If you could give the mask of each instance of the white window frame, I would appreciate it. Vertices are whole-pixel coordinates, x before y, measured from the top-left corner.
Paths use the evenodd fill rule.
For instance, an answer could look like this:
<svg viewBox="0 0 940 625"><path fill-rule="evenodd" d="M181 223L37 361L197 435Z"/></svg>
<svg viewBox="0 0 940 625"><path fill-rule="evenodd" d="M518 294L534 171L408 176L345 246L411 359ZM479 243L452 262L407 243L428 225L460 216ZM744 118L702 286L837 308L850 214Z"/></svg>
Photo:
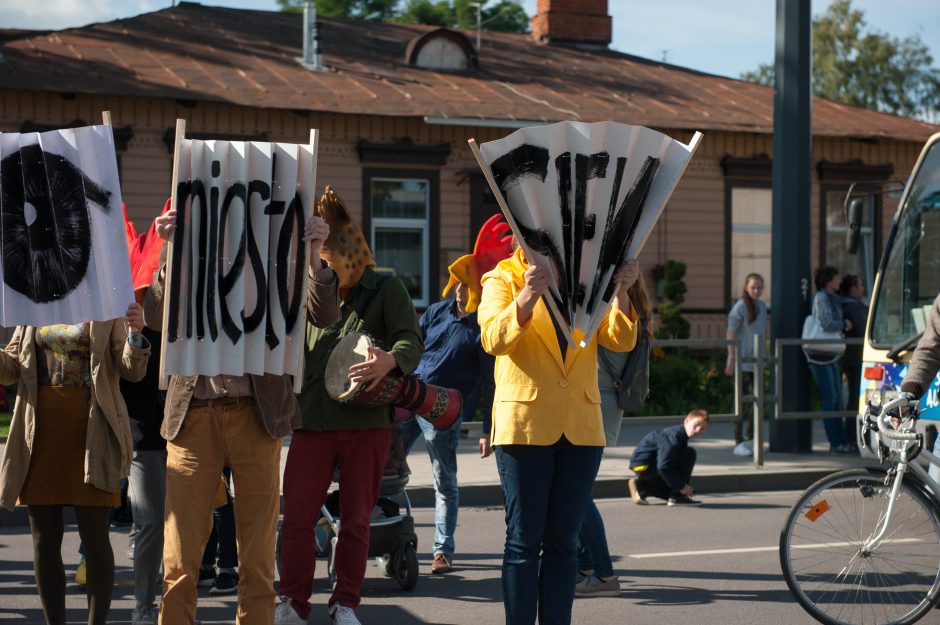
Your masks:
<svg viewBox="0 0 940 625"><path fill-rule="evenodd" d="M370 245L376 256L376 261L383 267L382 260L377 256L376 235L378 231L401 231L421 229L421 297L412 299L413 305L417 308L426 308L430 303L430 225L431 195L433 186L431 179L416 177L400 177L376 176L369 178L369 203L368 210L372 212L370 231ZM413 218L396 218L376 217L373 211L372 196L375 182L423 182L426 186L423 219Z"/></svg>

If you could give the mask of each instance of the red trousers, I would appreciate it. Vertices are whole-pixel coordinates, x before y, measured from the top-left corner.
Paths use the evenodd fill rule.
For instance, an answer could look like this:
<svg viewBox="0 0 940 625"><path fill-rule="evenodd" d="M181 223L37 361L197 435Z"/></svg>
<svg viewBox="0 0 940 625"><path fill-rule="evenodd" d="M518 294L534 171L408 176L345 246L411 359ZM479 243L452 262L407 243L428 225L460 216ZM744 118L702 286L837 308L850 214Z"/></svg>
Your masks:
<svg viewBox="0 0 940 625"><path fill-rule="evenodd" d="M337 582L329 601L354 609L358 606L367 563L371 512L377 500L389 445L389 431L384 429L319 432L297 430L293 432L286 463L283 483L284 503L281 544L280 594L290 598L295 609L302 618L307 618L315 571L315 525L328 492L335 467L339 466L340 508L341 528L336 547L335 562Z"/></svg>

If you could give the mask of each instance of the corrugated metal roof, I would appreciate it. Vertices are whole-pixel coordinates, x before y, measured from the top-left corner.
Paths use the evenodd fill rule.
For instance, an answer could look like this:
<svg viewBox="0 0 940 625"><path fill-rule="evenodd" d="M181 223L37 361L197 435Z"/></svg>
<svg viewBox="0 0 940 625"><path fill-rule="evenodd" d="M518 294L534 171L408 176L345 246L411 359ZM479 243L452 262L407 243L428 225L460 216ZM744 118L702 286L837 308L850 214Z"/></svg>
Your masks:
<svg viewBox="0 0 940 625"><path fill-rule="evenodd" d="M326 73L307 71L295 60L302 55L302 15L212 7L183 2L179 6L123 20L0 40L0 84L17 89L103 95L121 95L224 102L243 106L390 116L544 120L610 120L668 129L689 129L771 133L773 124L772 89L737 80L710 75L611 51L540 45L526 35L484 32L478 70L452 73L409 67L404 60L408 41L433 29L429 26L321 19L321 39ZM839 104L816 98L813 104L814 135L922 141L939 129L936 125Z"/></svg>

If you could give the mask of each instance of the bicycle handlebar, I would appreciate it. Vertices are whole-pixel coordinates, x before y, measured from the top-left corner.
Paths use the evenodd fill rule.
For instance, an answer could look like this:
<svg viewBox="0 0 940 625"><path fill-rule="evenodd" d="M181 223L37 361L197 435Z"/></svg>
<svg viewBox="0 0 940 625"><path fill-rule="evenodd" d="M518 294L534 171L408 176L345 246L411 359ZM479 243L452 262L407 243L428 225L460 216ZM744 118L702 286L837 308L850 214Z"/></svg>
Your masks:
<svg viewBox="0 0 940 625"><path fill-rule="evenodd" d="M918 434L915 432L900 432L893 428L893 424L890 428L886 419L889 411L898 408L910 406L910 400L904 395L899 395L882 406L880 411L877 416L877 421L880 434L891 440L906 441L918 440Z"/></svg>

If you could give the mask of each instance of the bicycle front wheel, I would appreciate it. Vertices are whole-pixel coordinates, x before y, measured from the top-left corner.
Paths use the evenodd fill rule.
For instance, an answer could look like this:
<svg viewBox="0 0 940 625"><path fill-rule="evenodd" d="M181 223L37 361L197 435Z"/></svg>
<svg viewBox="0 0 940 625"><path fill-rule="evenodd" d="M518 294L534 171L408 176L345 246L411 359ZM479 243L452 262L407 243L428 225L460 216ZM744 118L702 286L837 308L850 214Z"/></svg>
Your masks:
<svg viewBox="0 0 940 625"><path fill-rule="evenodd" d="M891 495L891 485L884 470L851 469L830 475L808 488L793 507L781 532L779 554L784 577L791 592L805 610L819 621L828 625L901 625L913 623L931 609L940 588L940 514L931 498L908 479L902 483L884 537L876 547L870 548L870 539L878 533L886 514Z"/></svg>

